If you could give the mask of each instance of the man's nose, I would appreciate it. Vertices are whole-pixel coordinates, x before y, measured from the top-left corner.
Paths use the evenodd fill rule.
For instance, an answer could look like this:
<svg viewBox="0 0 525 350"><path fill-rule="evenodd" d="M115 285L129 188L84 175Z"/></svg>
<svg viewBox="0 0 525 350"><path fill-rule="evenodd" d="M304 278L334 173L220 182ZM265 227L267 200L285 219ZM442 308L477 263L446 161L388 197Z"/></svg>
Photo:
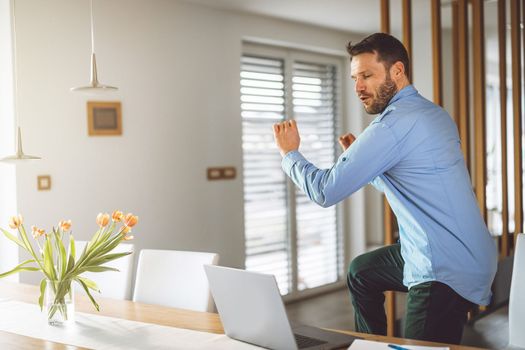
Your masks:
<svg viewBox="0 0 525 350"><path fill-rule="evenodd" d="M367 89L366 88L365 86L358 78L355 83L355 92L358 94L362 92Z"/></svg>

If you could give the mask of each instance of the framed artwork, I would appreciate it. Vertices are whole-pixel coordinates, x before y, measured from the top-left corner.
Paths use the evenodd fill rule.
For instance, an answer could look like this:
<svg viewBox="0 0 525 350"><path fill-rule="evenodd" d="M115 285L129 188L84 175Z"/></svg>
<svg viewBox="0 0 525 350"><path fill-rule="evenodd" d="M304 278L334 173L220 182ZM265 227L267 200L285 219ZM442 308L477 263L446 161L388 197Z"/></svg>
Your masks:
<svg viewBox="0 0 525 350"><path fill-rule="evenodd" d="M51 176L49 175L40 175L38 176L37 177L37 187L39 191L51 190Z"/></svg>
<svg viewBox="0 0 525 350"><path fill-rule="evenodd" d="M101 136L122 135L122 127L121 104L120 102L106 102L88 101L87 104L88 126L88 136Z"/></svg>

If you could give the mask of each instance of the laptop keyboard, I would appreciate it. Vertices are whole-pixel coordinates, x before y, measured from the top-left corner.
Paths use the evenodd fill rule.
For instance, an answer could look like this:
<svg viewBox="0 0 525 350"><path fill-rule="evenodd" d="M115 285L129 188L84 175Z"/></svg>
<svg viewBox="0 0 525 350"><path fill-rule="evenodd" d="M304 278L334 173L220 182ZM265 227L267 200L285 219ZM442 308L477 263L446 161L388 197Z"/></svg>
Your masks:
<svg viewBox="0 0 525 350"><path fill-rule="evenodd" d="M294 334L297 345L299 349L301 349L315 346L328 343L325 341L297 334Z"/></svg>

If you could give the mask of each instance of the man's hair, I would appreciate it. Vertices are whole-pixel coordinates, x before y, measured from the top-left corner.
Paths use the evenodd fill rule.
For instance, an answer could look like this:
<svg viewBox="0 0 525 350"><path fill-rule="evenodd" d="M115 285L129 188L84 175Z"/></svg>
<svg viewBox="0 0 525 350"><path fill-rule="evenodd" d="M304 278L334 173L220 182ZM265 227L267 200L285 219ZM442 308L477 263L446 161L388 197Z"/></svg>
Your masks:
<svg viewBox="0 0 525 350"><path fill-rule="evenodd" d="M377 53L378 61L384 64L385 67L388 71L393 64L399 61L404 65L405 74L408 78L410 77L409 64L409 60L407 50L401 42L393 36L383 33L375 33L370 35L354 45L350 41L347 46L347 50L350 55L350 59L355 56L365 53Z"/></svg>

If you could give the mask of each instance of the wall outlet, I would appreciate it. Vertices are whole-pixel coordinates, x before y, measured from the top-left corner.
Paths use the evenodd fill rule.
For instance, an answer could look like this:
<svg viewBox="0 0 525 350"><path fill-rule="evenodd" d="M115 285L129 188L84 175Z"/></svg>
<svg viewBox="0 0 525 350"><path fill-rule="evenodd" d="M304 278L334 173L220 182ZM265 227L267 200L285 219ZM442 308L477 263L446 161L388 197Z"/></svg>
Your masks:
<svg viewBox="0 0 525 350"><path fill-rule="evenodd" d="M211 167L207 168L207 178L209 181L220 180L228 180L235 179L236 175L236 168L234 167Z"/></svg>

